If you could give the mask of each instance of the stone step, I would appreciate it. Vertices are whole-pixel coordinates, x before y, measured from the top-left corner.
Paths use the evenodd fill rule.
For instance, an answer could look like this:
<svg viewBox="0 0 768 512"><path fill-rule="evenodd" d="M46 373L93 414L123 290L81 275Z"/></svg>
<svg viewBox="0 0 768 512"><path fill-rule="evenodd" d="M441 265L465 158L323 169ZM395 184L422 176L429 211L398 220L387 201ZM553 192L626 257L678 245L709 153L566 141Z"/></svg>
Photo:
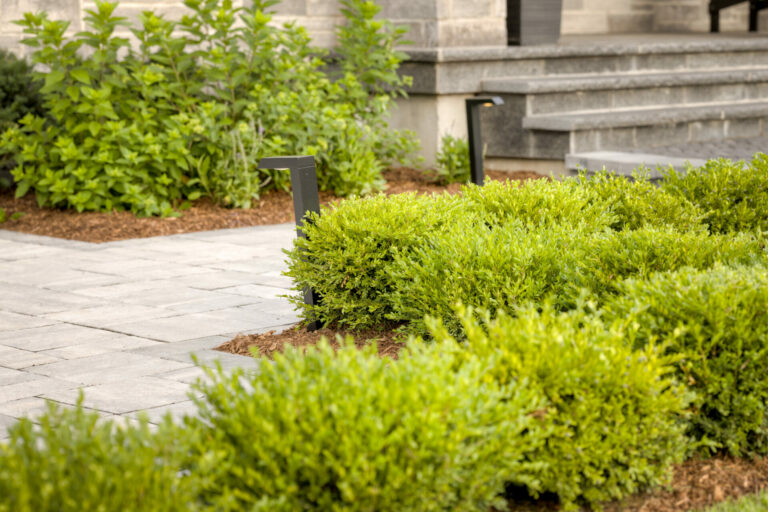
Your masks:
<svg viewBox="0 0 768 512"><path fill-rule="evenodd" d="M768 66L699 71L680 71L648 73L592 74L527 78L497 78L483 81L483 92L504 97L506 103L517 106L516 111L529 115L585 111L597 109L622 108L768 99Z"/></svg>
<svg viewBox="0 0 768 512"><path fill-rule="evenodd" d="M603 41L592 39L582 41L570 41L566 44L519 47L466 47L431 49L409 49L410 60L403 63L402 73L413 76L414 82L409 91L414 94L474 94L480 90L482 82L492 79L510 77L539 77L565 75L602 74L687 71L710 71L726 68L745 68L768 67L768 37L737 37L706 34L707 37L695 39L667 37L646 42L642 38Z"/></svg>
<svg viewBox="0 0 768 512"><path fill-rule="evenodd" d="M530 116L524 117L521 123L504 119L502 111L483 118L483 133L488 145L487 155L494 157L521 158L562 159L564 154L619 149L649 148L676 144L756 137L761 137L766 134L768 114L768 101L745 101L656 108L626 109Z"/></svg>

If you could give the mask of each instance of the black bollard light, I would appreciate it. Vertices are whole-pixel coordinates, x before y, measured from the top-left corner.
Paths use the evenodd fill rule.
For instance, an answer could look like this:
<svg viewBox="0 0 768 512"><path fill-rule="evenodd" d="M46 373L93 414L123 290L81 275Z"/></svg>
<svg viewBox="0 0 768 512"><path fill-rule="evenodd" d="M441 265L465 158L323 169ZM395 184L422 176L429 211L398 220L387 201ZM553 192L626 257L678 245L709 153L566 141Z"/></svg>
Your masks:
<svg viewBox="0 0 768 512"><path fill-rule="evenodd" d="M267 157L260 160L258 169L289 169L290 171L295 217L298 236L306 238L306 234L302 228L307 220L308 214L314 212L320 214L319 195L315 162L313 156L286 156L282 157ZM304 291L304 303L312 307L320 303L320 296L312 289L307 287ZM315 320L306 325L309 332L319 329L319 322Z"/></svg>
<svg viewBox="0 0 768 512"><path fill-rule="evenodd" d="M483 185L485 178L483 166L483 148L479 113L480 107L490 107L504 104L502 98L496 96L492 97L480 97L467 99L466 104L468 139L471 182L477 185Z"/></svg>

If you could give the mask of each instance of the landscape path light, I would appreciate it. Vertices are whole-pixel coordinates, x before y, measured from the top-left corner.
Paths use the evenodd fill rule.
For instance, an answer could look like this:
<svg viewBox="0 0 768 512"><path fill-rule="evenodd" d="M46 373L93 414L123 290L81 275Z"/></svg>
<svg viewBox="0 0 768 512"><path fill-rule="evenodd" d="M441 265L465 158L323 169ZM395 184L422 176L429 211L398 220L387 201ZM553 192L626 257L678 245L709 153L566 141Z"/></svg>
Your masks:
<svg viewBox="0 0 768 512"><path fill-rule="evenodd" d="M477 185L483 185L485 179L483 165L483 148L481 130L479 115L481 107L490 107L504 104L502 98L495 96L493 97L480 97L470 98L466 100L467 124L471 182Z"/></svg>
<svg viewBox="0 0 768 512"><path fill-rule="evenodd" d="M310 156L285 156L281 157L267 157L260 160L258 169L289 169L293 194L294 210L298 236L308 238L303 228L304 224L309 221L306 217L312 212L320 214L319 194L318 189L316 169L314 157ZM304 293L304 302L309 306L314 306L320 303L320 296L311 288L305 288ZM316 319L307 324L308 331L313 331L319 329L319 323Z"/></svg>

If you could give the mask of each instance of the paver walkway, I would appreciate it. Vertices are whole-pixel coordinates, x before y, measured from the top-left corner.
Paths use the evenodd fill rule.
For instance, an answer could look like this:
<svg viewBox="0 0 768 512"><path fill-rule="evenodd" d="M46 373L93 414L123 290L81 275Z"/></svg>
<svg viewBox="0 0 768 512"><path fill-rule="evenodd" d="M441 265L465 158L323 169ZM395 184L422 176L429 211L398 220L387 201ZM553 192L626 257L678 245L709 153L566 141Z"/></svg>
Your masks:
<svg viewBox="0 0 768 512"><path fill-rule="evenodd" d="M298 319L289 301L278 296L289 293L290 281L280 274L285 265L282 249L290 247L295 234L293 224L213 231L97 244L55 239L0 230L0 440L7 438L7 427L22 416L34 417L44 410L47 398L68 406L76 403L80 388L85 392L85 406L122 421L130 421L143 409L153 421L168 412L180 415L195 409L188 397L189 385L203 373L190 359L193 351L203 363L218 359L225 368L256 365L256 360L209 350L239 333L261 332L294 324Z"/></svg>

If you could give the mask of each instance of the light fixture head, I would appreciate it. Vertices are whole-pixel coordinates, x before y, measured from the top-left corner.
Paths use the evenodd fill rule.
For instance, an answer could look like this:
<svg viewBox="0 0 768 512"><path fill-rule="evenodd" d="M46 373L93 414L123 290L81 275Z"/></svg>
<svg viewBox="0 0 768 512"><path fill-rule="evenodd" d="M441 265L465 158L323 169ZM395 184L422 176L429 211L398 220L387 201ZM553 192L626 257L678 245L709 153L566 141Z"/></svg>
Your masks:
<svg viewBox="0 0 768 512"><path fill-rule="evenodd" d="M479 97L471 98L467 99L467 103L474 105L481 105L487 107L497 106L505 104L502 98L498 96L494 96L492 97Z"/></svg>

